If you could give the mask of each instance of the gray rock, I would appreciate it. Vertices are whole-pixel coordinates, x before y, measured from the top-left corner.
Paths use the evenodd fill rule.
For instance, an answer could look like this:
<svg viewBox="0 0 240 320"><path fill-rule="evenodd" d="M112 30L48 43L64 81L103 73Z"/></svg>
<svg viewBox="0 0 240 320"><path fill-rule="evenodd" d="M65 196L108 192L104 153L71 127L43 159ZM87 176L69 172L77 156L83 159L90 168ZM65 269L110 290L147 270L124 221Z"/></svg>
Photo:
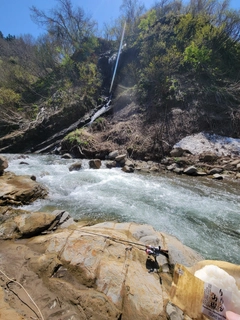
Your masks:
<svg viewBox="0 0 240 320"><path fill-rule="evenodd" d="M125 164L126 166L134 168L134 163L129 159L128 158L125 162Z"/></svg>
<svg viewBox="0 0 240 320"><path fill-rule="evenodd" d="M199 159L204 162L212 162L216 161L218 157L215 153L205 152L203 153L199 156Z"/></svg>
<svg viewBox="0 0 240 320"><path fill-rule="evenodd" d="M178 307L174 305L170 302L169 301L166 308L166 312L170 320L183 320L184 318L184 314Z"/></svg>
<svg viewBox="0 0 240 320"><path fill-rule="evenodd" d="M220 180L224 179L223 178L223 176L219 174L217 174L217 173L213 175L213 179Z"/></svg>
<svg viewBox="0 0 240 320"><path fill-rule="evenodd" d="M74 163L69 167L69 171L79 171L81 169L82 165L82 164L79 160L79 162Z"/></svg>
<svg viewBox="0 0 240 320"><path fill-rule="evenodd" d="M110 154L109 152L108 159L112 160L116 160L114 159L119 155L119 151L118 150L114 150L116 151L112 151Z"/></svg>
<svg viewBox="0 0 240 320"><path fill-rule="evenodd" d="M70 218L70 214L66 211L62 212L61 210L60 213L61 211L60 215L59 224L62 224L63 223ZM55 211L52 213L55 213L56 209Z"/></svg>
<svg viewBox="0 0 240 320"><path fill-rule="evenodd" d="M152 167L151 165L150 172L159 172L160 171L159 167L158 167L155 165L153 165Z"/></svg>
<svg viewBox="0 0 240 320"><path fill-rule="evenodd" d="M61 158L66 159L72 159L72 156L68 153L66 153L62 155Z"/></svg>
<svg viewBox="0 0 240 320"><path fill-rule="evenodd" d="M213 168L209 170L208 174L213 175L217 173L218 174L220 174L223 170L223 168Z"/></svg>
<svg viewBox="0 0 240 320"><path fill-rule="evenodd" d="M197 175L197 168L193 166L191 166L187 168L183 171L184 174L191 175Z"/></svg>
<svg viewBox="0 0 240 320"><path fill-rule="evenodd" d="M171 157L181 157L183 155L184 151L182 148L178 147L173 149L172 150L170 153Z"/></svg>
<svg viewBox="0 0 240 320"><path fill-rule="evenodd" d="M205 176L208 174L206 172L202 171L197 171L197 176Z"/></svg>
<svg viewBox="0 0 240 320"><path fill-rule="evenodd" d="M101 160L99 159L93 159L89 161L89 167L92 169L99 169L101 166Z"/></svg>
<svg viewBox="0 0 240 320"><path fill-rule="evenodd" d="M109 161L107 162L106 163L106 167L110 169L116 167L117 164L116 161Z"/></svg>
<svg viewBox="0 0 240 320"><path fill-rule="evenodd" d="M125 163L124 159L125 161L126 155L127 154L122 154L120 155L119 155L115 157L115 161L120 162L124 161Z"/></svg>
<svg viewBox="0 0 240 320"><path fill-rule="evenodd" d="M172 171L175 169L179 168L178 164L174 163L172 164L168 166L167 165L167 170Z"/></svg>
<svg viewBox="0 0 240 320"><path fill-rule="evenodd" d="M185 169L177 167L173 169L173 173L174 172L178 174L182 174L184 170Z"/></svg>
<svg viewBox="0 0 240 320"><path fill-rule="evenodd" d="M240 159L237 159L233 161L229 164L237 166L240 165Z"/></svg>
<svg viewBox="0 0 240 320"><path fill-rule="evenodd" d="M123 171L127 173L133 173L134 172L134 168L132 167L126 166L126 165L122 168L122 172Z"/></svg>

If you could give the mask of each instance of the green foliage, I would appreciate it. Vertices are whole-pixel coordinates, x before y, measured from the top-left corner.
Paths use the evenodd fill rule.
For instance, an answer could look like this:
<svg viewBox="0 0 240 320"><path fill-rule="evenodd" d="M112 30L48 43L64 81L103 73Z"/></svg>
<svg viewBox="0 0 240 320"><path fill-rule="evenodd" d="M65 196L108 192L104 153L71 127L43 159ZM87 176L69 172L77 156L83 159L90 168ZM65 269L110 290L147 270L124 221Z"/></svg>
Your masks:
<svg viewBox="0 0 240 320"><path fill-rule="evenodd" d="M172 2L162 3L143 17L139 24L139 34L135 44L139 49L138 82L138 91L141 102L156 105L169 105L170 100L172 105L180 101L185 104L192 96L193 90L201 92L203 78L205 79L207 88L212 87L217 88L218 92L213 94L206 89L205 94L214 97L222 96L223 79L228 81L235 80L238 76L235 71L240 68L240 43L235 41L237 34L232 32L240 26L240 16L230 15L225 7L220 10L215 0L213 1L211 6L203 1L201 8L196 6L201 2L192 2L186 13L180 12L176 13L176 7ZM194 80L196 87L185 87L183 79L190 76ZM221 11L221 18L217 15Z"/></svg>
<svg viewBox="0 0 240 320"><path fill-rule="evenodd" d="M67 54L71 56L78 50L83 50L91 48L94 46L94 42L92 38L94 34L96 24L93 20L88 18L81 7L73 8L72 2L68 0L58 0L59 5L52 9L49 14L45 13L44 11L40 10L34 6L31 7L31 16L34 22L40 26L42 26L47 30L53 41L60 49L61 54L65 55Z"/></svg>
<svg viewBox="0 0 240 320"><path fill-rule="evenodd" d="M231 91L231 101L237 101L234 97L234 90L227 90L226 83L232 83L239 79L240 61L240 12L228 10L226 1L221 4L216 0L206 1L194 0L186 6L174 0L156 2L154 8L144 14L144 8L138 0L124 0L121 9L123 13L110 28L106 26L106 38L115 40L121 37L123 23L127 21L125 39L127 43L127 50L133 54L124 66L118 69L117 77L123 78L122 85L131 86L137 84L140 102L160 108L178 103L187 104L193 98L193 93L204 93L207 100L210 96L218 100L224 96L230 100L226 93ZM91 105L91 100L96 99L102 84L101 76L98 67L98 59L100 54L109 50L118 49L119 41L110 41L97 39L94 21L85 16L81 7L74 10L70 0L58 0L60 7L52 10L48 15L32 6L32 11L35 21L47 29L47 33L36 41L26 38L16 38L10 35L5 38L0 32L0 104L5 106L25 103L37 105L39 100L44 106L54 109L80 100L84 101L85 107ZM70 136L70 140L79 137L76 133L75 138ZM33 115L38 110L34 106Z"/></svg>
<svg viewBox="0 0 240 320"><path fill-rule="evenodd" d="M78 129L70 133L64 138L64 142L65 142L71 145L72 146L78 145L82 147L87 147L89 144L89 137L85 134L85 130L83 129Z"/></svg>
<svg viewBox="0 0 240 320"><path fill-rule="evenodd" d="M211 55L212 51L211 49L207 49L205 46L199 47L196 45L194 41L192 41L190 45L185 49L183 54L184 60L184 62L191 64L195 69L201 68L203 64L205 64L211 60Z"/></svg>
<svg viewBox="0 0 240 320"><path fill-rule="evenodd" d="M83 88L83 92L86 94L90 95L90 96L95 94L97 89L100 84L100 80L99 75L96 64L90 62L88 63L81 63L77 64L77 68L79 73L79 80Z"/></svg>
<svg viewBox="0 0 240 320"><path fill-rule="evenodd" d="M15 105L18 104L21 98L21 95L17 93L10 89L2 87L0 87L0 106L3 105L5 107L10 107Z"/></svg>
<svg viewBox="0 0 240 320"><path fill-rule="evenodd" d="M141 32L147 32L152 25L156 22L157 18L156 10L152 9L152 10L148 12L145 16L145 18L142 18L138 26ZM141 37L141 34L140 35Z"/></svg>

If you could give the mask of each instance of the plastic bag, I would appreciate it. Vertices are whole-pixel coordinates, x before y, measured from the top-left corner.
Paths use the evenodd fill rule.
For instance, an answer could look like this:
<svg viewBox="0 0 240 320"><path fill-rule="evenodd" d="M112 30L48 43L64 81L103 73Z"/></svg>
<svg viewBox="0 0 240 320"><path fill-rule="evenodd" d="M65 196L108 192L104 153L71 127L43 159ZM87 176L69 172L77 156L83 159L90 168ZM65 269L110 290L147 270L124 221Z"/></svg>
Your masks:
<svg viewBox="0 0 240 320"><path fill-rule="evenodd" d="M235 278L239 290L240 286L240 266L223 261L205 260L206 261L201 261L191 268L188 268L180 264L175 265L172 285L170 294L171 302L177 306L192 319L208 319L221 320L226 319L226 313L231 303L231 293L223 288L218 288L209 283L206 283L194 276L195 271L200 269L207 265L214 265L226 271L227 273Z"/></svg>

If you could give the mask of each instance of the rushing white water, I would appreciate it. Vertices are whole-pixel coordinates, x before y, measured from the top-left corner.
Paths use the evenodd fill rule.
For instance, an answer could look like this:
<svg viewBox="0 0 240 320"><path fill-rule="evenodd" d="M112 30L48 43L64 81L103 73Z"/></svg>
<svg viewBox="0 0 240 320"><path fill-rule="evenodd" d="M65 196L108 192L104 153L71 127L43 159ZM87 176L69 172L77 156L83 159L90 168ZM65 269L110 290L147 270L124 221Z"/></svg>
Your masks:
<svg viewBox="0 0 240 320"><path fill-rule="evenodd" d="M240 264L239 246L240 232L239 220L240 216L240 202L239 183L233 183L221 181L214 181L210 179L197 177L167 175L145 175L124 173L120 168L112 169L102 168L98 170L89 169L88 161L84 159L82 170L70 172L68 167L77 160L65 160L57 156L43 155L29 155L27 159L19 159L17 155L5 155L9 162L8 170L20 174L36 175L38 181L48 187L49 195L47 199L39 200L23 208L32 211L52 211L56 209L64 209L77 219L102 221L100 220L130 221L151 224L157 230L165 232L175 236L182 242L202 254L204 258L211 259L224 260ZM29 164L20 164L21 160Z"/></svg>

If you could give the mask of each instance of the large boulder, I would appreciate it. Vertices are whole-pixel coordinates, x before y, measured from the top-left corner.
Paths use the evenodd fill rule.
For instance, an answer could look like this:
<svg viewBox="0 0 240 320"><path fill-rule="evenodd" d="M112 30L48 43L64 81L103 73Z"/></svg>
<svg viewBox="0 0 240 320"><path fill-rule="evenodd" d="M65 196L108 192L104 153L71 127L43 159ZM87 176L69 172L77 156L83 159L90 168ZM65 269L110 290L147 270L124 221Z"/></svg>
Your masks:
<svg viewBox="0 0 240 320"><path fill-rule="evenodd" d="M167 234L155 231L151 225L139 225L132 223L122 223L107 222L89 226L85 226L79 222L67 228L26 240L16 242L2 242L0 249L2 268L6 269L9 277L17 279L24 279L24 284L32 298L36 301L45 319L87 319L98 320L167 319L166 307L169 300L169 294L172 281L172 273L174 264L178 262L190 267L202 259L197 253L182 244L175 238ZM10 295L9 289L4 290L8 279L1 277L1 287L5 292L5 297L11 307L21 314L27 314L24 305L20 305L15 295ZM145 254L145 246L151 244L169 250L169 257L161 255L155 259ZM29 318L37 315L28 310ZM16 260L16 264L11 262Z"/></svg>
<svg viewBox="0 0 240 320"><path fill-rule="evenodd" d="M21 176L16 175L10 172L5 172L0 178L0 206L12 205L16 205L16 206L28 204L40 198L44 198L47 196L48 192L46 188L35 180L37 178L25 175Z"/></svg>
<svg viewBox="0 0 240 320"><path fill-rule="evenodd" d="M56 229L64 224L64 226L75 223L67 211L56 210L52 212L31 212L19 209L15 209L10 207L0 207L0 239L5 240L9 239L28 238L42 234L44 232L49 232Z"/></svg>

